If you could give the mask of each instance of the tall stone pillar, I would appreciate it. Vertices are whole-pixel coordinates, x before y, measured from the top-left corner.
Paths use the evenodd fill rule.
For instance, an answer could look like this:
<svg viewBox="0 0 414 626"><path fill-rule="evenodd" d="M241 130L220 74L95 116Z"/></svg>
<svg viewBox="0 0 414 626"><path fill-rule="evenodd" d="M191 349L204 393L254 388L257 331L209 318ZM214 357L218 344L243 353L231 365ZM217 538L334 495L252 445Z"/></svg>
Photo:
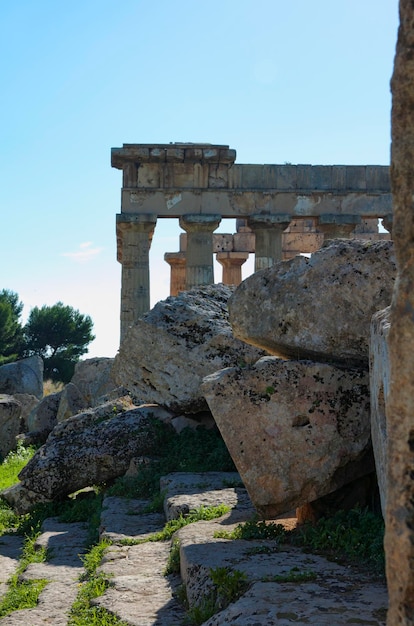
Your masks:
<svg viewBox="0 0 414 626"><path fill-rule="evenodd" d="M328 214L319 216L317 228L319 232L322 232L324 236L324 240L339 238L343 238L348 239L355 228L361 221L361 217L358 215L345 215Z"/></svg>
<svg viewBox="0 0 414 626"><path fill-rule="evenodd" d="M117 257L122 266L121 303L121 342L124 337L129 326L136 321L146 312L150 309L149 249L157 219L156 215L150 214L125 214L116 215L117 240L118 252Z"/></svg>
<svg viewBox="0 0 414 626"><path fill-rule="evenodd" d="M212 284L214 283L213 252L213 233L220 223L221 219L221 215L214 215L188 214L180 217L180 225L187 233L186 272L186 288L187 290L197 286Z"/></svg>
<svg viewBox="0 0 414 626"><path fill-rule="evenodd" d="M282 233L290 224L291 218L288 214L262 215L250 215L247 221L248 227L251 228L255 235L255 271L268 268L272 266L277 262L282 260Z"/></svg>
<svg viewBox="0 0 414 626"><path fill-rule="evenodd" d="M394 68L391 84L393 97L392 102L392 121L391 182L393 201L392 231L398 272L392 303L388 344L390 367L390 388L386 398L387 436L388 443L386 529L385 537L386 567L389 597L388 626L414 626L414 384L414 255L413 244L414 222L413 198L414 186L414 27L414 5L412 0L399 0L400 22Z"/></svg>
<svg viewBox="0 0 414 626"><path fill-rule="evenodd" d="M180 292L186 289L186 252L176 252L174 253L164 253L164 260L169 264L171 269L170 276L170 296L176 296Z"/></svg>
<svg viewBox="0 0 414 626"><path fill-rule="evenodd" d="M217 252L216 257L217 261L222 265L223 269L222 282L227 285L239 285L242 280L242 273L241 268L249 256L248 252L231 252Z"/></svg>

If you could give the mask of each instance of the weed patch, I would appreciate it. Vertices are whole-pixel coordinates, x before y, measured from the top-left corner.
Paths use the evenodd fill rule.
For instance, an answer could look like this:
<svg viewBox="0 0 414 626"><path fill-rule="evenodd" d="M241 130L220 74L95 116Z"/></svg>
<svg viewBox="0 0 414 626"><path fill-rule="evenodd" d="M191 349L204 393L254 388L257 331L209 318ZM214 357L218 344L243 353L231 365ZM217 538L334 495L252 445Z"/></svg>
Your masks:
<svg viewBox="0 0 414 626"><path fill-rule="evenodd" d="M261 582L269 582L292 583L300 583L313 581L317 578L317 574L310 570L300 571L298 567L292 567L290 571L285 574L276 575L263 577Z"/></svg>
<svg viewBox="0 0 414 626"><path fill-rule="evenodd" d="M162 530L152 534L148 537L144 539L125 539L120 541L120 545L135 545L143 543L170 540L174 533L181 528L196 521L207 520L211 520L220 517L229 511L230 507L226 505L217 505L219 506L203 507L190 511L187 516L180 515L179 518L168 521Z"/></svg>
<svg viewBox="0 0 414 626"><path fill-rule="evenodd" d="M152 497L159 492L159 479L168 473L181 471L192 472L221 471L235 471L235 467L222 438L218 430L206 430L205 428L185 429L179 434L172 432L159 424L154 424L155 440L154 449L163 451L162 458L154 459L142 467L136 477L121 477L107 491L108 495L136 498L141 497Z"/></svg>
<svg viewBox="0 0 414 626"><path fill-rule="evenodd" d="M102 607L93 606L93 600L102 595L107 590L110 585L110 580L102 574L97 574L96 571L101 562L104 552L112 544L107 539L92 547L90 551L83 557L83 561L85 569L85 573L82 577L83 584L81 584L77 597L72 607L68 622L68 626L128 626L125 622Z"/></svg>
<svg viewBox="0 0 414 626"><path fill-rule="evenodd" d="M222 531L218 531L214 533L214 537L230 539L259 540L269 539L276 540L280 543L282 543L286 540L287 532L281 524L271 522L268 523L254 519L238 525L232 532Z"/></svg>
<svg viewBox="0 0 414 626"><path fill-rule="evenodd" d="M236 601L247 589L249 585L247 575L243 572L226 567L210 568L210 577L215 587L204 597L199 604L188 609L185 623L194 626L200 626L217 612L225 608L232 602Z"/></svg>
<svg viewBox="0 0 414 626"><path fill-rule="evenodd" d="M15 573L8 581L8 589L6 593L2 598L0 602L0 618L5 616L17 610L36 607L38 601L38 597L48 581L43 579L26 581L19 580L21 575L30 563L35 563L44 562L47 557L47 552L44 548L36 549L35 544L38 534L34 534L27 538L24 545L19 565Z"/></svg>
<svg viewBox="0 0 414 626"><path fill-rule="evenodd" d="M322 518L314 525L306 524L295 531L292 537L292 543L303 547L311 552L321 552L337 559L344 558L356 564L367 566L377 575L383 575L385 568L385 558L383 545L384 529L384 523L382 519L366 509L354 509L350 511L340 511L330 518Z"/></svg>

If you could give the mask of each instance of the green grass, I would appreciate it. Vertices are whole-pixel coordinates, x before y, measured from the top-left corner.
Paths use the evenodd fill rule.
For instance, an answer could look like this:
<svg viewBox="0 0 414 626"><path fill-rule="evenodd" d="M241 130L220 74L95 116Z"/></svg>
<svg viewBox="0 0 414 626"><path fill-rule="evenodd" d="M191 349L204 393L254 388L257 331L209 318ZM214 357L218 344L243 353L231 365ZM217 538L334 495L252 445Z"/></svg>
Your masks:
<svg viewBox="0 0 414 626"><path fill-rule="evenodd" d="M117 480L107 491L108 495L136 498L141 497L154 497L159 491L159 481L161 477L172 472L178 472L235 471L235 467L222 438L217 429L207 430L201 427L194 430L188 428L183 430L179 435L160 424L154 424L155 439L154 450L162 450L162 457L155 459L141 469L136 477L123 477Z"/></svg>
<svg viewBox="0 0 414 626"><path fill-rule="evenodd" d="M279 523L260 521L255 518L244 523L238 524L233 531L218 531L214 533L214 537L230 539L259 540L265 540L269 539L276 540L281 543L285 541L287 536L287 533L284 527Z"/></svg>
<svg viewBox="0 0 414 626"><path fill-rule="evenodd" d="M298 567L293 567L285 574L276 575L263 577L261 580L264 582L296 583L301 583L306 582L313 581L317 578L317 574L313 571L309 570L300 571Z"/></svg>
<svg viewBox="0 0 414 626"><path fill-rule="evenodd" d="M217 531L213 536L227 539L264 540L271 539L279 543L287 543L302 547L305 551L323 554L329 558L339 561L343 560L368 569L371 573L382 577L385 573L385 557L383 544L384 532L384 524L383 519L368 510L359 508L348 511L340 511L331 517L321 519L315 524L308 523L292 531L286 531L281 524L273 523L268 523L254 519L238 525L233 531Z"/></svg>
<svg viewBox="0 0 414 626"><path fill-rule="evenodd" d="M337 560L344 559L358 565L363 565L376 574L383 576L385 571L385 557L383 544L384 532L384 522L381 518L368 510L356 508L350 511L340 511L329 518L323 518L314 525L306 524L295 532L292 537L294 545L298 545L311 552L321 552L328 556Z"/></svg>
<svg viewBox="0 0 414 626"><path fill-rule="evenodd" d="M68 626L128 626L125 622L102 607L93 606L93 600L98 597L104 594L110 585L110 580L105 575L97 573L97 569L101 563L104 552L112 543L108 540L103 540L91 548L87 554L83 557L85 572L82 578L83 583L81 586L76 599L72 607L68 622Z"/></svg>
<svg viewBox="0 0 414 626"><path fill-rule="evenodd" d="M10 452L2 462L0 466L0 491L1 491L17 483L18 481L18 475L23 468L35 453L35 447L30 447L26 448L19 444L16 451Z"/></svg>
<svg viewBox="0 0 414 626"><path fill-rule="evenodd" d="M35 563L44 562L47 558L47 552L45 548L36 549L35 544L38 533L26 538L18 568L8 581L8 590L0 601L0 618L5 616L17 610L36 607L38 601L38 597L48 581L44 579L25 581L20 580L21 575L30 563Z"/></svg>
<svg viewBox="0 0 414 626"><path fill-rule="evenodd" d="M222 505L206 507L202 507L190 511L186 516L180 515L177 519L169 520L161 531L154 533L143 539L125 539L120 541L120 545L135 545L150 542L165 541L170 540L175 532L181 528L192 523L203 520L212 520L220 517L229 511L230 507L222 504Z"/></svg>

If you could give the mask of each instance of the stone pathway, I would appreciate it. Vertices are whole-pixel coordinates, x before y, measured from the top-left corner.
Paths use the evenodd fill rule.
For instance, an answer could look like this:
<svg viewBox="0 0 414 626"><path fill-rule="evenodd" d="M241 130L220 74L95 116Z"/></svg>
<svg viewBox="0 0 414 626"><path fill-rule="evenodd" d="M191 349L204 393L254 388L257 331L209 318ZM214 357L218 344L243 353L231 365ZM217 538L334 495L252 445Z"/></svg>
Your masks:
<svg viewBox="0 0 414 626"><path fill-rule="evenodd" d="M212 589L210 568L224 567L244 572L249 582L248 590L237 600L206 621L202 626L283 626L291 624L320 626L350 624L385 625L387 597L385 586L354 570L288 546L278 547L273 540L250 541L219 539L214 536L218 529L231 531L241 520L249 519L253 511L245 490L240 487L237 475L211 473L207 474L177 474L166 477L162 482L165 515L144 513L147 501L111 497L105 498L101 519L100 537L110 539L113 543L106 551L99 570L111 579L111 584L105 593L94 601L132 626L182 626L186 612L175 596L180 585L184 584L190 606L198 605ZM56 518L45 521L37 544L49 550L48 562L30 565L22 576L23 580L46 578L49 582L41 594L37 608L18 611L0 620L1 626L62 626L68 624L68 614L79 588L79 576L83 571L81 557L87 537L85 525L79 524L61 524ZM234 508L219 520L196 522L181 529L176 535L180 543L181 575L164 575L172 542L151 542L135 545L125 545L162 529L166 520L192 509L226 503ZM4 592L6 582L17 566L22 538L0 537L0 593ZM291 571L312 573L308 582L275 582L275 575L287 576ZM286 525L295 523L291 520L280 520Z"/></svg>

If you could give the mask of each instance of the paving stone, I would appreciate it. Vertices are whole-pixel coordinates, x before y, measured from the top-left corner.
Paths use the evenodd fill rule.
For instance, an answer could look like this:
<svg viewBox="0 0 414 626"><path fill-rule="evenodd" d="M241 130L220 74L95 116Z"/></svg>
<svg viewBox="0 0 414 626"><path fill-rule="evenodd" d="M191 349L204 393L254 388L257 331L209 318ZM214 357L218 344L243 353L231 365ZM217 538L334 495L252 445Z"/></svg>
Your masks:
<svg viewBox="0 0 414 626"><path fill-rule="evenodd" d="M43 626L47 625L58 626L67 626L69 613L72 605L76 597L79 588L77 583L50 582L44 589L40 595L38 604L35 608L16 611L5 617L0 620L1 626Z"/></svg>
<svg viewBox="0 0 414 626"><path fill-rule="evenodd" d="M167 520L175 519L182 515L188 514L190 510L202 507L216 506L224 504L243 512L254 514L255 510L237 472L214 472L196 473L176 472L161 478L160 483L160 490L165 493L164 506L164 512Z"/></svg>
<svg viewBox="0 0 414 626"><path fill-rule="evenodd" d="M384 626L388 592L385 585L356 570L328 561L320 556L302 553L300 549L290 546L278 546L275 541L234 541L213 537L217 529L231 531L240 521L250 518L253 510L243 488L229 485L231 480L238 480L238 476L223 479L222 473L194 474L179 473L163 479L168 501L166 508L169 515L225 501L235 508L217 520L196 522L179 530L174 536L180 540L181 575L164 576L171 545L170 541L123 545L125 539L144 539L163 528L165 521L164 515L142 513L149 501L114 497L105 498L101 519L101 537L111 538L113 544L105 551L99 571L110 579L110 586L104 594L93 601L96 606L103 607L132 626L182 626L186 613L175 597L178 588L184 580L190 605L196 605L211 589L210 568L227 567L245 572L250 585L247 591L236 601L205 622L202 626L284 626L292 623L337 626L354 623ZM69 612L79 590L78 575L83 571L81 557L85 549L88 528L83 524L63 524L54 517L45 521L35 545L49 549L47 563L30 564L20 578L25 579L46 578L50 581L42 592L35 608L18 611L0 620L1 626L67 626ZM0 596L6 587L6 582L17 566L23 538L15 536L0 537ZM293 569L315 573L316 579L300 583L274 582L274 575L286 576ZM286 528L294 527L296 519L279 519Z"/></svg>
<svg viewBox="0 0 414 626"><path fill-rule="evenodd" d="M145 507L149 505L150 501L145 500L129 499L111 496L104 499L101 517L101 523L100 534L101 538L109 539L114 542L118 542L124 539L138 537L145 538L154 533L160 531L164 527L165 521L165 517L161 513L143 514Z"/></svg>
<svg viewBox="0 0 414 626"><path fill-rule="evenodd" d="M112 546L107 550L99 571L111 577L111 587L101 596L94 600L94 604L105 608L130 624L137 626L174 626L182 623L185 614L182 606L175 600L173 596L182 580L177 576L163 576L170 550L170 541L166 542L152 542L131 546Z"/></svg>
<svg viewBox="0 0 414 626"><path fill-rule="evenodd" d="M204 626L217 626L224 624L247 626L269 626L273 624L315 624L319 626L326 624L364 623L376 626L385 624L387 601L387 590L385 584L372 582L369 577L354 569L337 564L317 555L305 554L298 548L287 546L279 546L272 540L255 541L233 540L213 538L219 524L211 522L197 522L179 530L176 536L180 539L181 562L181 575L186 585L188 600L191 606L198 605L213 588L209 569L223 567L244 572L252 587L238 601L204 624ZM315 580L304 583L275 583L262 581L277 576L286 576L293 570L299 572L310 572L316 576Z"/></svg>
<svg viewBox="0 0 414 626"><path fill-rule="evenodd" d="M0 537L0 583L5 583L15 571L19 563L20 555L24 540L23 537L15 535L4 535ZM0 596L1 594L1 587L0 589Z"/></svg>

